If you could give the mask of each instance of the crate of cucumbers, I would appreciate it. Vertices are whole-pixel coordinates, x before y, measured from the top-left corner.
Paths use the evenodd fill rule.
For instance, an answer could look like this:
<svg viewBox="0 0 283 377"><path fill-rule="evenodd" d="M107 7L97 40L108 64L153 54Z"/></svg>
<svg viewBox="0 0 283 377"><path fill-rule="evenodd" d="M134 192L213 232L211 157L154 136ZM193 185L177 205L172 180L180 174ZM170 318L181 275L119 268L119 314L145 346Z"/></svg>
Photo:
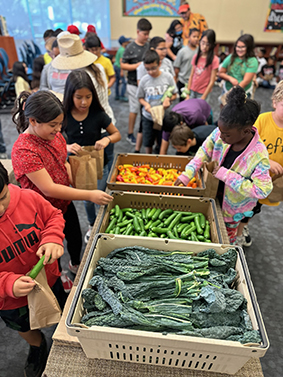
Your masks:
<svg viewBox="0 0 283 377"><path fill-rule="evenodd" d="M130 236L138 236L177 239L199 242L213 243L223 243L221 234L219 221L216 210L215 201L208 198L182 197L161 195L121 192L110 192L114 199L104 208L100 208L104 213L100 216L102 219L97 231L101 233L120 234Z"/></svg>
<svg viewBox="0 0 283 377"><path fill-rule="evenodd" d="M155 239L144 237L132 237L110 234L96 234L89 253L66 320L67 331L72 336L77 337L87 357L186 369L208 372L234 374L252 357L262 357L267 351L269 344L242 248L210 243L189 242L172 239Z"/></svg>

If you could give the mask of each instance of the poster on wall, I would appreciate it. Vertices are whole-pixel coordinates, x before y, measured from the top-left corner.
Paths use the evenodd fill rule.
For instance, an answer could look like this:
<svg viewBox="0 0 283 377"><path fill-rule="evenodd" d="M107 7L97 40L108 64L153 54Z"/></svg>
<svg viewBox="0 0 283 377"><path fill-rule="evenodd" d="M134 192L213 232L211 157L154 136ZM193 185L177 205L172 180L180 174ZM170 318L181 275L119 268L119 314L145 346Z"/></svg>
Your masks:
<svg viewBox="0 0 283 377"><path fill-rule="evenodd" d="M179 18L178 9L183 0L123 0L123 16L135 16L142 17L151 16L174 17Z"/></svg>
<svg viewBox="0 0 283 377"><path fill-rule="evenodd" d="M283 0L271 0L265 24L264 32L283 32Z"/></svg>

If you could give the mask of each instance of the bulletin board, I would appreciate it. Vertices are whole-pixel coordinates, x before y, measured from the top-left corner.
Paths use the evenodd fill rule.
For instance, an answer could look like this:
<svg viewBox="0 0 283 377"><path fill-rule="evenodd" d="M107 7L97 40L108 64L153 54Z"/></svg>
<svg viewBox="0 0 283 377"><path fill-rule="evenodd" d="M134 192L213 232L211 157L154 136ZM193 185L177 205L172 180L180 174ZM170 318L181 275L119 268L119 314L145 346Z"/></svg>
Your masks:
<svg viewBox="0 0 283 377"><path fill-rule="evenodd" d="M265 24L264 31L267 32L283 32L283 0L271 0Z"/></svg>

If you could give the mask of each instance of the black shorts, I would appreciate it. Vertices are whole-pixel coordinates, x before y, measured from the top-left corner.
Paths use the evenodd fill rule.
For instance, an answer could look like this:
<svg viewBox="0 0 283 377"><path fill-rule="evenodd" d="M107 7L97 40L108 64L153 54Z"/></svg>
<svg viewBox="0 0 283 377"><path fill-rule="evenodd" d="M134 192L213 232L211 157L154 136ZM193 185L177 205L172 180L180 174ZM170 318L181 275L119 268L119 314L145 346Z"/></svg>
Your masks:
<svg viewBox="0 0 283 377"><path fill-rule="evenodd" d="M29 317L29 312L28 305L16 309L8 310L0 310L0 316L3 320L5 322L6 326L14 330L22 332L26 332L30 330ZM63 310L67 298L67 294L64 291L60 276L51 289L56 297L61 308Z"/></svg>
<svg viewBox="0 0 283 377"><path fill-rule="evenodd" d="M261 212L262 203L261 205L258 201L256 205L252 210L253 214L252 217L244 217L241 221L241 223L248 223L249 219L253 217L255 217L253 216Z"/></svg>

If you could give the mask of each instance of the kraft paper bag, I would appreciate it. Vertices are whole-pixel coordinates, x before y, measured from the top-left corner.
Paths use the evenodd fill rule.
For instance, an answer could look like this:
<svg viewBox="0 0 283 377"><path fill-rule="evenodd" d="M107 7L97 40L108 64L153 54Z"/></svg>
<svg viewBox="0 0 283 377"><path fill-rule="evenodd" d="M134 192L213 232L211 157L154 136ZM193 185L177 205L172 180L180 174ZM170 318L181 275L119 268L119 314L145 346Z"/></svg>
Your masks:
<svg viewBox="0 0 283 377"><path fill-rule="evenodd" d="M44 267L34 280L36 282L36 286L34 288L27 297L28 301L29 313L30 326L31 330L39 329L51 326L58 323L60 321L62 312L58 302L56 298L48 284Z"/></svg>
<svg viewBox="0 0 283 377"><path fill-rule="evenodd" d="M266 198L272 203L280 202L283 201L283 176L277 176L279 175L272 177L273 189L269 196Z"/></svg>
<svg viewBox="0 0 283 377"><path fill-rule="evenodd" d="M96 159L91 157L91 156L88 152L86 155L80 156L69 156L69 162L71 167L73 182L73 186L78 189L93 190L97 189L97 163Z"/></svg>
<svg viewBox="0 0 283 377"><path fill-rule="evenodd" d="M213 169L219 165L216 161L212 161L208 163L204 163L203 168L202 166L205 186L205 189L204 196L210 198L215 198L217 193L219 182L219 180L212 175Z"/></svg>
<svg viewBox="0 0 283 377"><path fill-rule="evenodd" d="M165 111L163 106L161 105L157 106L155 106L150 109L151 114L153 122L154 122L153 129L160 131L161 131L162 128L164 115Z"/></svg>
<svg viewBox="0 0 283 377"><path fill-rule="evenodd" d="M97 179L100 180L101 180L103 176L104 158L104 151L103 149L98 151L94 149L94 146L83 146L81 151L79 151L78 155L81 156L85 155L90 154L91 157L96 159L97 173Z"/></svg>

